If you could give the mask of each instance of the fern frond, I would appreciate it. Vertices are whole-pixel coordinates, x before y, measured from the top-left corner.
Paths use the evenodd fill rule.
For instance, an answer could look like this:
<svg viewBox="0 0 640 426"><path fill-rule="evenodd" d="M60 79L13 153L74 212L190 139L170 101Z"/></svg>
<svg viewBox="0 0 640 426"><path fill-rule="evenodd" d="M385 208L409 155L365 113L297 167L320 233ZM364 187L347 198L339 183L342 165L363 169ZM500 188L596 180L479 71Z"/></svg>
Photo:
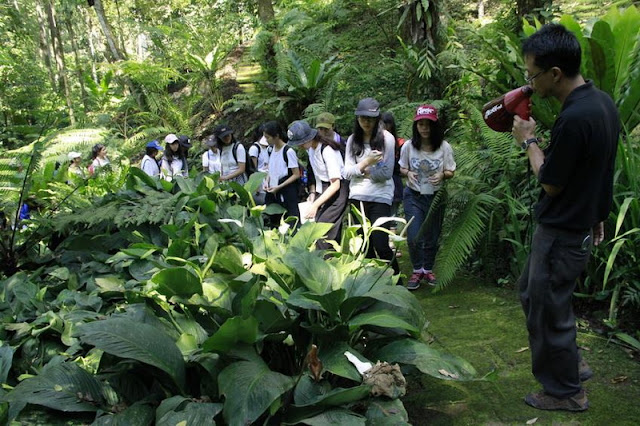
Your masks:
<svg viewBox="0 0 640 426"><path fill-rule="evenodd" d="M473 194L463 208L445 227L443 234L446 235L442 242L437 255L435 265L435 272L439 279L437 289L443 288L453 280L455 274L468 258L478 243L487 225L492 208L500 201L489 194Z"/></svg>

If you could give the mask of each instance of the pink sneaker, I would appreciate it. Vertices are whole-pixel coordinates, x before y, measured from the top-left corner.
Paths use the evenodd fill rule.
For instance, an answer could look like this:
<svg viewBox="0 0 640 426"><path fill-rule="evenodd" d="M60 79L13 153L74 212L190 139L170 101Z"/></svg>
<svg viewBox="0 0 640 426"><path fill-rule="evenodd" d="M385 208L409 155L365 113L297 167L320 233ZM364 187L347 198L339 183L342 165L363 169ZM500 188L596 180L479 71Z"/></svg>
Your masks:
<svg viewBox="0 0 640 426"><path fill-rule="evenodd" d="M423 273L423 279L425 279L430 286L435 286L437 283L435 274L431 271L430 271Z"/></svg>
<svg viewBox="0 0 640 426"><path fill-rule="evenodd" d="M424 276L425 275L421 272L413 272L407 283L407 289L410 290L415 290L419 288L420 287L420 283Z"/></svg>

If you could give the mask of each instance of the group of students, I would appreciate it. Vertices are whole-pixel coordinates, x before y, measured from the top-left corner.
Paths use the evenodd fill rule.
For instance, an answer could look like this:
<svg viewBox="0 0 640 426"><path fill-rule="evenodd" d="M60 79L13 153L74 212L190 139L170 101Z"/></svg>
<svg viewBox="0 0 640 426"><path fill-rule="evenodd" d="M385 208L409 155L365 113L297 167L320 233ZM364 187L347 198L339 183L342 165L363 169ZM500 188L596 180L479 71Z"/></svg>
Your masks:
<svg viewBox="0 0 640 426"><path fill-rule="evenodd" d="M390 114L381 114L378 102L371 97L360 100L355 111L355 120L352 134L344 141L334 128L335 118L329 113L320 114L314 129L304 120L291 122L286 133L277 121L270 121L260 126L249 149L235 140L232 128L220 124L204 142L208 149L201 155L203 172L219 174L221 181L246 182L249 173L255 171L265 172L267 176L254 198L258 204L279 204L286 210L285 217L296 217L300 223L300 179L303 173L296 150L304 149L308 153L311 190L304 219L333 224L325 239L317 243L317 249L330 249L330 240L339 240L344 214L349 204L355 204L373 224L378 218L395 216L400 199L404 204L406 220L413 218L407 230L409 251L413 272L407 283L407 289L418 289L422 281L435 286L436 280L433 270L444 214L444 203L437 203L427 226L422 226L444 181L454 176L456 165L451 146L443 139L444 130L436 108L432 104L418 107L413 119L412 138L404 143L395 137L395 124ZM171 134L165 138L164 154L158 164L156 157L163 149L156 140L149 143L140 166L147 174L169 180L178 175L187 176L187 151L191 146L188 137ZM389 260L396 274L400 271L386 232L374 231L370 236L367 257ZM403 189L402 177L406 177L406 185Z"/></svg>
<svg viewBox="0 0 640 426"><path fill-rule="evenodd" d="M67 154L70 163L68 169L69 172L78 177L83 178L94 175L98 169L111 163L107 156L107 149L105 145L101 144L97 144L92 147L89 166L85 169L82 164L82 154L76 151L72 151Z"/></svg>

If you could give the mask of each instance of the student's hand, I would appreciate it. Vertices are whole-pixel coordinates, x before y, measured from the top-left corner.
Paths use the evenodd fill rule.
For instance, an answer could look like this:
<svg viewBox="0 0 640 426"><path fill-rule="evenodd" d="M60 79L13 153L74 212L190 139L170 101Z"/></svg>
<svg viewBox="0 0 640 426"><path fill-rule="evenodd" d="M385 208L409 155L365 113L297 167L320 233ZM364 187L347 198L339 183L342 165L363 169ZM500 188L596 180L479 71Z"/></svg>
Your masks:
<svg viewBox="0 0 640 426"><path fill-rule="evenodd" d="M305 219L315 219L315 217L317 213L317 207L316 207L312 204L309 209L306 215L305 214Z"/></svg>
<svg viewBox="0 0 640 426"><path fill-rule="evenodd" d="M428 182L433 185L437 185L443 181L444 179L444 172L436 172L436 173L428 177Z"/></svg>
<svg viewBox="0 0 640 426"><path fill-rule="evenodd" d="M418 173L414 171L411 171L407 172L407 177L410 183L411 183L416 186L419 186L418 175Z"/></svg>
<svg viewBox="0 0 640 426"><path fill-rule="evenodd" d="M265 190L266 192L271 193L276 193L280 188L279 184L278 186L272 187L266 187Z"/></svg>
<svg viewBox="0 0 640 426"><path fill-rule="evenodd" d="M314 202L316 198L316 193L314 192L312 192L308 195L307 200L311 203L313 203Z"/></svg>
<svg viewBox="0 0 640 426"><path fill-rule="evenodd" d="M219 181L226 181L230 179L226 176L220 176Z"/></svg>
<svg viewBox="0 0 640 426"><path fill-rule="evenodd" d="M367 164L369 166L374 164L380 161L382 161L383 157L383 153L377 150L371 150L368 154L365 160Z"/></svg>

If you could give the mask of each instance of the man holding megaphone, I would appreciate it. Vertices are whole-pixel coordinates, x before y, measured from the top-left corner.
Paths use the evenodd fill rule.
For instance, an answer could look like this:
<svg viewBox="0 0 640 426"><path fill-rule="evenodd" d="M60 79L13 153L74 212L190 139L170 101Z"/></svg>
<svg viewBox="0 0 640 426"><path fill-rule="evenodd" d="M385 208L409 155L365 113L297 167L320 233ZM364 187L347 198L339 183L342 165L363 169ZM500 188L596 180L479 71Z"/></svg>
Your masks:
<svg viewBox="0 0 640 426"><path fill-rule="evenodd" d="M552 24L544 26L525 41L522 48L528 75L527 82L539 97L554 97L562 103L562 108L552 128L550 144L542 151L535 135L535 120L514 116L512 132L516 143L526 153L532 169L542 188L535 212L537 222L530 253L519 281L520 298L526 317L532 360L532 372L543 387L542 391L527 395L524 402L538 409L580 411L588 409L588 401L581 383L593 374L579 355L576 342L576 329L571 300L576 280L586 267L592 245L597 245L604 240L603 222L608 216L612 204L613 176L620 123L615 105L610 97L580 75L581 49L577 38L561 25Z"/></svg>

